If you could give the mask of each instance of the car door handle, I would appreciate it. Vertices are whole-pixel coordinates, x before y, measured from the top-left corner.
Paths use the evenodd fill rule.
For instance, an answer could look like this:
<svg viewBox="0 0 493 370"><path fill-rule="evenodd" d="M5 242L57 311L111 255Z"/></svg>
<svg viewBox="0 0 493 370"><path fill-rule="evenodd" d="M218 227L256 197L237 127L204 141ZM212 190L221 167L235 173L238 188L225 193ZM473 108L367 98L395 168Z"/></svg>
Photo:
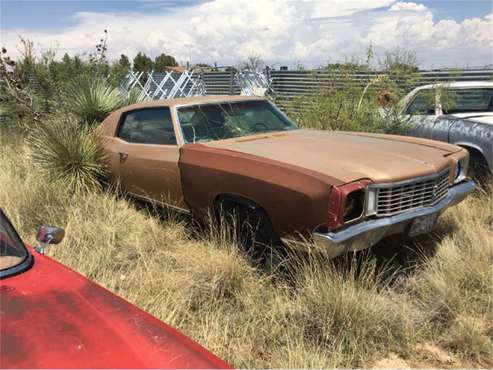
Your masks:
<svg viewBox="0 0 493 370"><path fill-rule="evenodd" d="M125 161L128 157L128 153L122 152L118 152L118 154L121 162L122 160L122 162Z"/></svg>

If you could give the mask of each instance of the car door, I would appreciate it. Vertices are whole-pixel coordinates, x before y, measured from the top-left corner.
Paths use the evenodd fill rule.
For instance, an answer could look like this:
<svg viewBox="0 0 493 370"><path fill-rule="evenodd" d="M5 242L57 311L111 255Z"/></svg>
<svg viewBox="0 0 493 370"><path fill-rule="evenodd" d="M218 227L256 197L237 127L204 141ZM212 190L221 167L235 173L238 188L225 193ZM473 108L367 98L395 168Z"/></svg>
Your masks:
<svg viewBox="0 0 493 370"><path fill-rule="evenodd" d="M435 98L433 89L425 89L417 92L408 105L405 112L409 118L411 126L410 131L411 135L431 139L433 136L434 127L437 118L436 113Z"/></svg>
<svg viewBox="0 0 493 370"><path fill-rule="evenodd" d="M121 184L125 190L135 195L159 201L183 209L187 209L184 202L178 165L179 155L179 149L169 107L155 107L141 109L124 113L120 121L115 140L115 144L119 157L119 176Z"/></svg>

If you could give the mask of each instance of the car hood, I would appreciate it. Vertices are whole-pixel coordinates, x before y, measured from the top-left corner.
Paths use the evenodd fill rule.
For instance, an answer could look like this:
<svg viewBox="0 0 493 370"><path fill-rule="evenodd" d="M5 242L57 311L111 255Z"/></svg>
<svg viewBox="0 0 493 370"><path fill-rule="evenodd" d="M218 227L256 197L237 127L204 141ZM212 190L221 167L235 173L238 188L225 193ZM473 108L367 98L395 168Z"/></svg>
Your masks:
<svg viewBox="0 0 493 370"><path fill-rule="evenodd" d="M169 326L98 285L49 258L35 253L34 264L31 269L18 275L3 279L0 283L0 315L2 367L11 368L221 368L228 367L225 363L193 341Z"/></svg>
<svg viewBox="0 0 493 370"><path fill-rule="evenodd" d="M312 170L335 178L344 183L364 178L370 179L377 183L382 182L397 181L418 176L422 176L437 172L450 164L450 160L445 157L462 149L457 146L441 142L402 136L313 130L300 129L287 132L282 132L210 142L206 146L228 150L269 159Z"/></svg>

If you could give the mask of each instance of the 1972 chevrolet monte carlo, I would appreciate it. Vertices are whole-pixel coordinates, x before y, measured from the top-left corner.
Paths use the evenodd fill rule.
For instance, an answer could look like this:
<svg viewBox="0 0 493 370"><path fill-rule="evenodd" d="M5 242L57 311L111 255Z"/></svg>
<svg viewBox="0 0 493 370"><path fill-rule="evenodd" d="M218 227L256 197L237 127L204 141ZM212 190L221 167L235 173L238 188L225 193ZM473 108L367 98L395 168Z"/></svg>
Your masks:
<svg viewBox="0 0 493 370"><path fill-rule="evenodd" d="M191 213L199 219L205 219L212 210L231 209L248 215L247 220L256 220L259 240L312 240L333 256L370 247L387 235L402 233L412 236L430 232L442 211L461 200L476 187L465 175L469 158L467 151L455 145L417 138L363 133L335 132L300 129L270 102L259 97L227 96L208 96L146 102L126 107L110 114L103 123L104 146L108 156L111 180L120 183L124 190L139 197L168 204Z"/></svg>
<svg viewBox="0 0 493 370"><path fill-rule="evenodd" d="M5 215L0 208L0 368L202 368L229 368L227 364L181 333L100 286L44 255L46 245L59 243L65 234L62 228L41 227L37 237L42 246L33 249L24 244Z"/></svg>

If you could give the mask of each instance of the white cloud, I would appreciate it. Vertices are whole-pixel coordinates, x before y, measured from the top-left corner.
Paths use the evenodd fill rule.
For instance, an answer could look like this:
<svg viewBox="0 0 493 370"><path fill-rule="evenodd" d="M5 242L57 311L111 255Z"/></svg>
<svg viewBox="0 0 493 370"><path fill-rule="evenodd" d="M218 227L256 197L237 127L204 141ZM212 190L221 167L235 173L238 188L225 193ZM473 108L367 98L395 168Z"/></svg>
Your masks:
<svg viewBox="0 0 493 370"><path fill-rule="evenodd" d="M480 18L467 19L461 22L450 20L435 21L431 10L419 3L390 0L345 1L341 0L330 1L248 0L216 0L195 6L178 8L173 11L153 14L145 13L77 13L74 27L37 32L28 30L2 30L2 43L12 52L18 42L18 35L31 38L40 51L58 44L60 57L66 51L72 54L91 51L106 28L109 33L109 56L116 59L122 52L132 57L140 50L154 57L162 52L170 53L182 61L204 62L226 64L233 64L251 54L258 54L271 63L293 64L300 62L308 66L343 60L348 57L364 55L366 49L371 43L380 54L391 48L399 47L416 51L423 66L446 66L484 65L493 63L493 14Z"/></svg>
<svg viewBox="0 0 493 370"><path fill-rule="evenodd" d="M422 11L426 11L427 9L423 4L419 4L412 2L399 2L392 5L389 10L392 11L418 11L418 12Z"/></svg>

